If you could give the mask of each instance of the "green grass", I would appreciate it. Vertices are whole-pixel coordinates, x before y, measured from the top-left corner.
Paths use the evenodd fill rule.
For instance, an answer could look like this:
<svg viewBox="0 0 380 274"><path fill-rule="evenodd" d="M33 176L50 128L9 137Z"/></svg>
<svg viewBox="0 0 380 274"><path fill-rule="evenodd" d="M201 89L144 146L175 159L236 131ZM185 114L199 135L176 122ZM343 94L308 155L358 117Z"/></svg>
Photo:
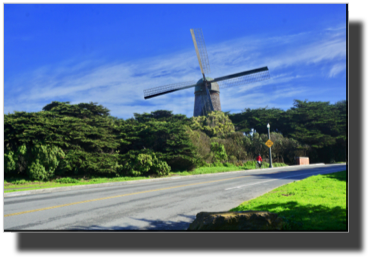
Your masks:
<svg viewBox="0 0 380 274"><path fill-rule="evenodd" d="M75 179L68 177L62 178L46 182L41 182L23 179L6 179L4 183L4 192L6 193L10 192L25 191L39 189L63 187L81 185L86 185L99 184L111 182L130 181L136 180L149 179L149 177L127 177L105 178L96 178L87 180L85 179Z"/></svg>
<svg viewBox="0 0 380 274"><path fill-rule="evenodd" d="M322 175L312 176L303 180L291 183L277 188L272 191L252 200L243 203L237 207L229 211L246 211L250 210L269 211L277 214L281 217L285 218L288 230L347 230L346 221L346 171Z"/></svg>
<svg viewBox="0 0 380 274"><path fill-rule="evenodd" d="M106 183L110 182L131 181L136 180L149 179L153 177L126 177L104 178L94 178L90 179L86 178L73 178L67 177L56 179L46 182L42 182L29 180L24 178L6 178L4 184L4 192L6 193L10 192L25 191L39 189L62 187L72 186L79 185L86 185ZM243 166L235 166L231 164L229 167L223 166L201 167L189 172L171 172L169 176L181 176L201 174L206 174L222 172L245 170L251 169L255 169L254 165L247 164ZM281 166L286 166L285 164L279 163L274 163L273 165L274 167ZM264 162L263 168L268 168L269 164Z"/></svg>

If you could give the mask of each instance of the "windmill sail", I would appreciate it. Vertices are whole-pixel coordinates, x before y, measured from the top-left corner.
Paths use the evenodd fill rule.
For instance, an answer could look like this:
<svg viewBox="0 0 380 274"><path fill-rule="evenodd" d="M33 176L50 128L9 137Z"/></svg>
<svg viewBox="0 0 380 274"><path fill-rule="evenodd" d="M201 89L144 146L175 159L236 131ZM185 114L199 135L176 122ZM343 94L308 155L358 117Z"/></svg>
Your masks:
<svg viewBox="0 0 380 274"><path fill-rule="evenodd" d="M200 63L200 68L203 75L206 74L210 73L210 69L206 47L204 40L203 35L202 29L191 29L190 31L191 33L195 49L198 59L199 65Z"/></svg>
<svg viewBox="0 0 380 274"><path fill-rule="evenodd" d="M186 82L180 83L167 85L161 86L154 88L144 90L144 98L147 99L161 95L173 92L180 90L191 88L196 86L197 85L196 81L194 84L194 81L188 81L190 82Z"/></svg>
<svg viewBox="0 0 380 274"><path fill-rule="evenodd" d="M267 67L263 67L261 68L255 69L242 72L229 75L221 77L218 77L211 81L209 82L218 82L231 79L233 78L242 77L248 75L254 74L261 75L269 75L268 69Z"/></svg>
<svg viewBox="0 0 380 274"><path fill-rule="evenodd" d="M219 86L222 87L227 87L240 85L245 84L249 84L249 83L261 81L269 79L270 77L269 71L267 67L262 67L262 68L246 71L229 75L221 77L216 78L209 82L218 82Z"/></svg>

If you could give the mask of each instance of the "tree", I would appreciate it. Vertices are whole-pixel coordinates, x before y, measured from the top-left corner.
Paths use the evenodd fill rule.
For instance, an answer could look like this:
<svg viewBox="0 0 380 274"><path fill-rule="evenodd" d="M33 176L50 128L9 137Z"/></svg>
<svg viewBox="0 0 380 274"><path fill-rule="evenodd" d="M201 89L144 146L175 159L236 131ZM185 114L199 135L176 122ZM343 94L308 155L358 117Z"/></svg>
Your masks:
<svg viewBox="0 0 380 274"><path fill-rule="evenodd" d="M25 175L30 165L38 159L40 164L47 168L39 158L32 160L31 154L34 149L40 146L56 147L62 150L65 156L60 162L56 169L56 173L67 174L115 174L117 165L117 148L118 144L114 133L114 121L108 118L108 110L101 106L97 106L96 103L71 105L67 102L62 103L58 102L54 102L44 107L44 111L34 113L16 112L13 114L5 115L4 124L4 130L5 134L4 143L7 151L16 151L18 147L25 146L27 150L28 154L22 156L18 154L18 168L17 172ZM34 164L35 170L43 170L36 164Z"/></svg>
<svg viewBox="0 0 380 274"><path fill-rule="evenodd" d="M227 115L220 111L212 111L205 116L191 117L191 123L190 127L194 130L199 130L204 132L210 137L223 137L232 132L235 132L234 128L235 128L232 122Z"/></svg>
<svg viewBox="0 0 380 274"><path fill-rule="evenodd" d="M254 109L246 108L244 112L230 115L229 116L231 120L235 126L235 130L238 131L243 132L248 134L253 127L257 132L265 132L267 129L267 125L268 123L276 125L278 130L281 131L281 124L279 122L284 112L283 110L277 108L273 108L269 109L267 107L263 108Z"/></svg>

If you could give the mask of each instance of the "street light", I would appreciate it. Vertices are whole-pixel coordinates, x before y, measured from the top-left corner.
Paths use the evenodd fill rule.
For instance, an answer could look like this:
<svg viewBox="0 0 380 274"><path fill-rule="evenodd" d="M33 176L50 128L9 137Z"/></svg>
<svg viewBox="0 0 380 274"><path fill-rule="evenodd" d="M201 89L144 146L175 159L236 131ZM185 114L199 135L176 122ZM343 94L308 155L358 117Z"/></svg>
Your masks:
<svg viewBox="0 0 380 274"><path fill-rule="evenodd" d="M269 147L269 156L270 164L269 168L272 168L272 160L271 151L271 147ZM268 130L268 138L270 141L270 125L268 122L267 126Z"/></svg>

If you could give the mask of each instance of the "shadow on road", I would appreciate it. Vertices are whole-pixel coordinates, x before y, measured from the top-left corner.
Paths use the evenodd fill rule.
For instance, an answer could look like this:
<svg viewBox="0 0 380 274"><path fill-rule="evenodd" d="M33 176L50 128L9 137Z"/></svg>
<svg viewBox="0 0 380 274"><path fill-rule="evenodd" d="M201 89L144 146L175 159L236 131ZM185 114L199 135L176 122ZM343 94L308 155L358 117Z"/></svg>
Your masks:
<svg viewBox="0 0 380 274"><path fill-rule="evenodd" d="M262 211L277 212L278 215L284 218L289 225L289 229L293 231L347 231L347 214L346 209L338 206L332 208L320 205L305 206L293 201L276 203L257 206L254 210ZM103 226L98 225L84 226L76 226L68 228L67 230L76 231L80 230L91 231L119 231L132 230L161 231L185 231L196 217L193 215L186 215L180 214L179 216L189 219L189 221L164 221L159 219L131 218L137 221L142 221L147 223L147 225L142 227L131 225ZM281 211L277 210L282 207Z"/></svg>
<svg viewBox="0 0 380 274"><path fill-rule="evenodd" d="M147 226L142 227L131 225L106 226L93 225L89 226L77 226L68 228L67 230L89 230L93 231L93 230L97 231L122 230L147 230L164 231L168 230L173 231L183 231L187 229L192 221L196 218L194 217L196 216L190 215L179 214L178 216L187 218L190 221L163 221L159 219L134 218L131 218L137 221L142 221L147 223Z"/></svg>
<svg viewBox="0 0 380 274"><path fill-rule="evenodd" d="M320 174L330 174L329 177L345 181L341 176L331 173L341 172L339 171L333 171L320 167L322 168L317 168L302 170L297 170L287 171L282 169L277 171L273 170L275 172L271 173L253 173L245 176L252 176L258 179L276 179L276 178L280 179L282 178L298 180L312 176ZM346 169L344 170L340 170L342 171L346 171ZM269 169L264 169L267 170L271 170Z"/></svg>

